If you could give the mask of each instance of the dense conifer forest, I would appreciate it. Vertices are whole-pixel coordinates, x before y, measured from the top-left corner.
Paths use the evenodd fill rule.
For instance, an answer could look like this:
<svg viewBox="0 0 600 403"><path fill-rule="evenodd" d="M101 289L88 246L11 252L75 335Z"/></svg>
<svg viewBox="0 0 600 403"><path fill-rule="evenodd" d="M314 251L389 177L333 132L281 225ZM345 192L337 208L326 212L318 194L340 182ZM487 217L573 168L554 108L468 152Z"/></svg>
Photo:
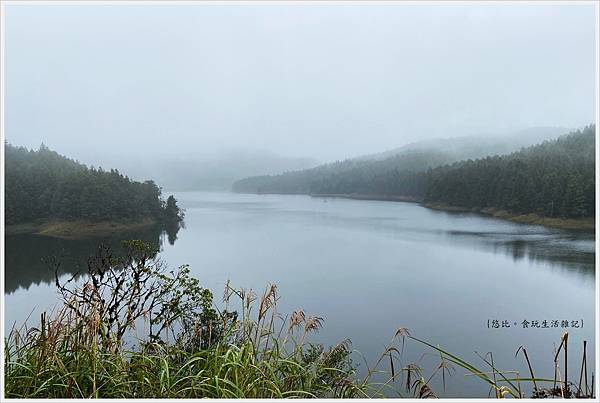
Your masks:
<svg viewBox="0 0 600 403"><path fill-rule="evenodd" d="M287 173L281 175L249 178L236 182L233 189L239 192L264 193L334 194L338 195L347 194L406 197L429 203L442 203L454 206L475 209L495 208L515 213L534 213L549 217L579 218L595 216L595 124L583 129L509 154L447 163L445 153L417 152L391 157L381 161L361 161L351 160L319 167L309 170Z"/></svg>
<svg viewBox="0 0 600 403"><path fill-rule="evenodd" d="M395 183L391 183L375 185L373 181L380 180L382 176L392 176L400 172L418 172L447 163L452 161L450 155L442 152L431 150L423 151L419 150L397 155L381 160L374 161L366 159L349 159L319 166L311 169L289 172L280 175L251 177L240 180L234 183L233 190L237 192L262 193L298 194L331 193L349 193L343 190L352 189L351 193L360 193L367 194L372 193L377 188L384 191L379 194L398 194L393 189Z"/></svg>
<svg viewBox="0 0 600 403"><path fill-rule="evenodd" d="M595 126L589 126L584 129L559 138L554 141L549 141L506 156L495 156L482 159L466 161L428 171L425 175L426 182L424 196L425 201L442 202L465 207L490 207L499 208L518 213L535 213L549 217L568 217L572 218L591 217L595 216Z"/></svg>
<svg viewBox="0 0 600 403"><path fill-rule="evenodd" d="M94 222L107 221L127 221L149 219L158 222L170 222L182 220L182 213L172 195L165 202L161 196L161 190L153 181L139 182L133 181L116 170L105 171L101 168L91 168L61 155L43 145L37 150L5 144L5 216L7 225L44 220L62 220L66 221L85 220Z"/></svg>

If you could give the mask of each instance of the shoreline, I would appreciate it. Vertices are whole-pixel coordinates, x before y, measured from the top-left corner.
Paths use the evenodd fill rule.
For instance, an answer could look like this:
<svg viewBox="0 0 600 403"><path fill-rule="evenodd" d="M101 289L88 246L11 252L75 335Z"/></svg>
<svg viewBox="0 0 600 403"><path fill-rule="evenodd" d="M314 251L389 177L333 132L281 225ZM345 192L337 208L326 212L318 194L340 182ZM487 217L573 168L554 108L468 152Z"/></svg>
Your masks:
<svg viewBox="0 0 600 403"><path fill-rule="evenodd" d="M450 205L442 203L425 203L421 206L431 209L448 212L465 213L475 213L493 217L521 224L538 225L551 228L570 230L575 230L589 232L595 232L595 218L572 219L566 218L554 218L541 216L535 213L519 214L510 213L504 210L494 208L472 209Z"/></svg>
<svg viewBox="0 0 600 403"><path fill-rule="evenodd" d="M84 220L70 221L53 221L31 222L9 225L5 226L5 235L30 234L66 239L77 239L98 237L111 235L123 232L147 228L158 223L153 219L148 218L137 221L129 222L110 221L92 222Z"/></svg>
<svg viewBox="0 0 600 403"><path fill-rule="evenodd" d="M426 208L440 211L460 213L472 213L479 214L522 224L535 225L539 225L550 228L591 232L595 232L595 218L572 219L544 217L534 213L522 214L516 214L510 213L504 210L493 208L485 208L481 209L473 208L467 208L440 203L423 203L421 199L415 197L405 196L372 195L366 194L308 194L308 196L318 198L340 198L358 200L389 201L394 202L405 202L416 203Z"/></svg>
<svg viewBox="0 0 600 403"><path fill-rule="evenodd" d="M401 202L420 203L421 199L409 196L402 196L380 195L358 194L309 194L310 197L321 198L340 198L358 200L388 201L397 202Z"/></svg>

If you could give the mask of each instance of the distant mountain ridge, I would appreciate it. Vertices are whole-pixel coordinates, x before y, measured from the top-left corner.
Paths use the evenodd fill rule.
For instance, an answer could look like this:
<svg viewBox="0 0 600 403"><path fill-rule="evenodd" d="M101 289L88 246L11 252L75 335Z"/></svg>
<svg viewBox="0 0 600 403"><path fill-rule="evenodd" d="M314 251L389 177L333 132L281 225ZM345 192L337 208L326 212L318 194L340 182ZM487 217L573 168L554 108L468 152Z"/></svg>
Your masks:
<svg viewBox="0 0 600 403"><path fill-rule="evenodd" d="M379 153L372 154L359 157L361 159L372 159L379 160L401 154L418 151L427 151L438 150L442 148L448 153L453 155L459 159L479 158L480 156L507 154L523 147L527 147L559 136L573 130L572 128L552 127L533 127L506 134L481 135L481 136L474 135L449 138L439 138L420 141L407 144L397 148Z"/></svg>
<svg viewBox="0 0 600 403"><path fill-rule="evenodd" d="M374 176L387 176L400 172L417 172L462 160L479 158L491 155L507 154L568 132L568 129L552 127L539 127L524 130L507 135L496 135L487 137L473 136L445 139L427 140L410 144L391 150L376 154L372 154L321 165L310 169L286 172L274 175L251 176L235 182L231 189L236 192L261 193L309 194L334 178L343 182L353 182L357 180L368 181Z"/></svg>
<svg viewBox="0 0 600 403"><path fill-rule="evenodd" d="M435 151L407 150L382 160L353 160L321 166L310 170L286 173L278 176L249 178L238 182L233 186L236 191L252 191L256 193L302 193L314 195L339 196L388 200L408 200L478 211L504 210L511 214L536 214L542 217L561 218L586 218L595 216L595 124L583 129L506 154L454 161L452 154Z"/></svg>

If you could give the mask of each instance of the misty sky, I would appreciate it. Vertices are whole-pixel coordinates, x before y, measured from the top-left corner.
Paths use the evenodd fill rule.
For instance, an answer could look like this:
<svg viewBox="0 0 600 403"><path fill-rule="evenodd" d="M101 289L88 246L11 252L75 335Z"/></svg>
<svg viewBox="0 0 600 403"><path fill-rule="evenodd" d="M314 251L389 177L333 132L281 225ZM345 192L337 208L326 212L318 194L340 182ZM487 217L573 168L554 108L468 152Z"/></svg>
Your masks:
<svg viewBox="0 0 600 403"><path fill-rule="evenodd" d="M595 5L511 5L484 5L213 5L39 6L7 5L5 17L5 131L8 142L37 148L42 141L63 154L91 164L134 153L152 156L159 153L205 153L226 148L269 150L285 156L306 156L325 161L386 150L425 138L506 132L534 126L580 127L595 121Z"/></svg>

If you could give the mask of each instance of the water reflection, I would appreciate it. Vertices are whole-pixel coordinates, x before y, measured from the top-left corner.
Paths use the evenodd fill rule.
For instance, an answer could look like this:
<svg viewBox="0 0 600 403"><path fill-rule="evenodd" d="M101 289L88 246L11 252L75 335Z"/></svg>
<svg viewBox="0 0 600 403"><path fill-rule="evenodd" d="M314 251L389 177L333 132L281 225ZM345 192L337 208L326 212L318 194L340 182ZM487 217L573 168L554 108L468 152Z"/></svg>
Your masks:
<svg viewBox="0 0 600 403"><path fill-rule="evenodd" d="M572 270L581 275L593 278L595 274L594 264L595 260L595 243L593 234L579 233L570 233L566 231L555 230L552 232L540 227L537 232L518 233L500 232L460 231L448 231L447 235L452 241L462 243L479 249L490 250L494 253L509 256L515 262L526 260L532 263L545 263L555 268L564 268Z"/></svg>
<svg viewBox="0 0 600 403"><path fill-rule="evenodd" d="M55 269L60 275L67 274L74 275L77 280L81 272L86 273L88 259L97 251L100 245L107 245L117 256L124 252L122 241L134 239L141 240L162 249L165 238L172 246L175 242L181 225L175 224L162 227L158 225L138 230L123 232L107 237L98 237L75 240L28 234L5 236L5 293L10 294L21 288L28 290L32 284L53 283L55 279Z"/></svg>
<svg viewBox="0 0 600 403"><path fill-rule="evenodd" d="M254 200L193 200L186 203L187 208L209 211L222 210L244 214L238 217L237 225L257 226L262 224L265 216L275 219L306 223L317 226L381 234L396 239L417 242L440 243L449 244L468 249L485 251L508 256L515 262L527 259L530 263L544 263L554 268L573 270L576 274L593 278L595 274L595 238L593 233L552 229L541 226L519 224L475 213L457 213L425 209L414 203L365 201L360 201L332 198L327 205L318 201L327 199L313 199L302 196L286 196L285 203L278 203L275 198Z"/></svg>
<svg viewBox="0 0 600 403"><path fill-rule="evenodd" d="M157 231L145 239L165 239L161 257L170 267L189 263L193 275L208 289L220 292L229 278L234 286L262 290L269 283L276 283L282 292L281 312L288 313L299 308L325 318L326 326L312 339L329 347L348 337L370 364L374 363L399 326L407 326L413 333L470 361L479 360L472 351L493 351L500 367L528 373L522 357L514 358L514 351L524 343L542 376L552 377L555 341L560 340L562 328L536 332L515 327L505 331L495 331L484 326L489 318L505 318L513 320L547 318L584 319L587 327L571 330L569 340L576 346L595 339L594 286L594 235L519 224L474 214L453 214L426 209L411 203L341 200L324 201L304 196L264 196L191 192L175 195L186 211L186 231L169 233ZM48 309L56 298L52 283L34 287L31 283L52 282L53 274L39 261L43 255L62 253L72 261L83 262L96 250L98 240L72 242L46 238L7 239L7 291L5 319L7 324L22 323L27 317ZM443 394L447 397L486 396L487 386L458 374ZM420 362L424 350L413 346L405 351L406 362ZM145 238L139 234L120 238ZM429 369L437 363L422 362ZM591 342L589 354L595 355L594 346ZM175 247L169 247L167 242L176 242Z"/></svg>

